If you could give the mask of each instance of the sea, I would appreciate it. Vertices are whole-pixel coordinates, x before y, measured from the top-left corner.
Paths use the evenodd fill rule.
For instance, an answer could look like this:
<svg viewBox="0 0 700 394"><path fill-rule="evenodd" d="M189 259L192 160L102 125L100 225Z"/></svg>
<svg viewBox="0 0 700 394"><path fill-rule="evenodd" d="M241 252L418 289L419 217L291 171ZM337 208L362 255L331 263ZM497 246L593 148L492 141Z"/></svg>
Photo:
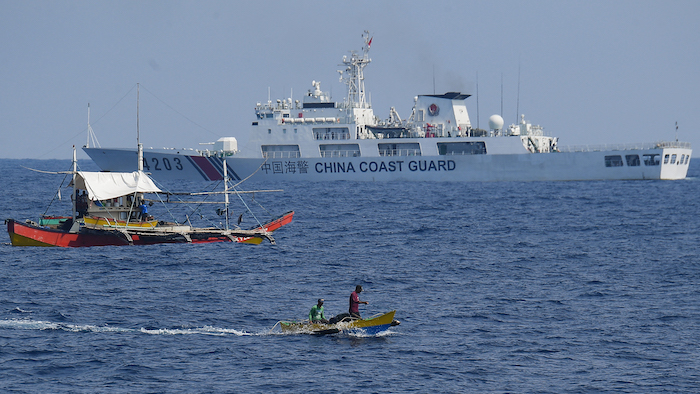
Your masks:
<svg viewBox="0 0 700 394"><path fill-rule="evenodd" d="M5 231L0 236L0 391L7 393L255 393L271 392L370 393L700 393L700 164L693 162L687 179L679 181L631 181L443 183L344 182L304 183L243 183L239 190L258 190L234 202L265 210L255 216L234 206L232 222L243 212L241 227L252 226L258 220L294 209L294 222L274 233L276 245L212 244L66 248L12 247ZM70 160L2 160L0 211L7 218L36 220L43 214L67 214L71 195L65 175L32 171L69 171ZM363 317L394 310L401 324L377 335L345 334L320 336L281 333L278 321L305 319L318 298L324 298L326 317L347 311L349 294L360 284ZM174 192L207 190L211 183L172 181L160 186ZM184 218L223 221L210 203ZM182 214L183 207L171 211L156 204L149 211L160 216ZM97 170L92 162L80 160L81 170Z"/></svg>

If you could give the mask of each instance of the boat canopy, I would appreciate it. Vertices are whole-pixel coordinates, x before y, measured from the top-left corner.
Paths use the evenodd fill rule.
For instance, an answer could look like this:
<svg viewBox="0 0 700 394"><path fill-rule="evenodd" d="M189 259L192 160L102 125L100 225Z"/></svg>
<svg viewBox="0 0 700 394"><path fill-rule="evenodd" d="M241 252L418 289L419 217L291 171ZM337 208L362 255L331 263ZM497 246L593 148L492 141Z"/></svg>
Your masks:
<svg viewBox="0 0 700 394"><path fill-rule="evenodd" d="M129 173L113 172L90 172L78 171L76 179L76 188L87 190L89 199L94 201L103 200L129 195L135 193L151 193L162 192L145 172L139 171Z"/></svg>

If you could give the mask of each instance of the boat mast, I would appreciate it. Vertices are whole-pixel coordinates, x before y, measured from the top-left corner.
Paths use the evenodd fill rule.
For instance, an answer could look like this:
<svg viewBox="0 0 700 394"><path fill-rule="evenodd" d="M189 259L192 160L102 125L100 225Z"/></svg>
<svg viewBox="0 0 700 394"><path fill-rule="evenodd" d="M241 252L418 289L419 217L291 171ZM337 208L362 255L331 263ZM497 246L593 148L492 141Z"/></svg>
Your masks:
<svg viewBox="0 0 700 394"><path fill-rule="evenodd" d="M92 141L92 146L95 147L99 148L100 146L99 142L90 124L90 105L88 102L88 110L87 131L87 141L85 147L89 149Z"/></svg>
<svg viewBox="0 0 700 394"><path fill-rule="evenodd" d="M139 118L139 101L140 85L141 84L137 83L137 123L136 127L137 131L137 140L138 160L138 164L137 168L139 172L143 172L143 150L142 145L140 142Z"/></svg>
<svg viewBox="0 0 700 394"><path fill-rule="evenodd" d="M72 224L69 233L77 233L79 229L79 224L77 221L77 187L76 183L77 177L77 158L75 145L73 145L72 170L72 183L73 187L71 201L72 199Z"/></svg>
<svg viewBox="0 0 700 394"><path fill-rule="evenodd" d="M228 231L229 229L229 203L228 186L227 163L225 158L223 161L223 172L224 188L225 204L225 208L224 212L225 216L225 230Z"/></svg>

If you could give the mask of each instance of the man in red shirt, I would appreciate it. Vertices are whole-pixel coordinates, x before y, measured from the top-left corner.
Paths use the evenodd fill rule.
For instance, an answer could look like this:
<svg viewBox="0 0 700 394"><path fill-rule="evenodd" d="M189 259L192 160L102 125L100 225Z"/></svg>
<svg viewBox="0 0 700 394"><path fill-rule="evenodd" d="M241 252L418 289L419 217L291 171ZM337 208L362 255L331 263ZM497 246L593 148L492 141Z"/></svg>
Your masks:
<svg viewBox="0 0 700 394"><path fill-rule="evenodd" d="M361 316L359 312L359 304L368 304L368 301L360 301L358 295L363 290L361 285L357 285L354 292L351 293L349 300L349 313L351 316L359 319Z"/></svg>

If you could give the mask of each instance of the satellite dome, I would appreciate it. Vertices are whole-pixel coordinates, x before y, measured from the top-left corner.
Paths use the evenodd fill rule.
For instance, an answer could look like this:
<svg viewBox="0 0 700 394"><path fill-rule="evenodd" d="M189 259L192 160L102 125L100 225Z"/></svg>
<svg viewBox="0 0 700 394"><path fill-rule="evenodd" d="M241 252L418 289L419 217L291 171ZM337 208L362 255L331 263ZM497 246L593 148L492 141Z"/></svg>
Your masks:
<svg viewBox="0 0 700 394"><path fill-rule="evenodd" d="M504 124L504 121L502 117L498 115L492 115L489 119L489 126L491 130L501 130Z"/></svg>

